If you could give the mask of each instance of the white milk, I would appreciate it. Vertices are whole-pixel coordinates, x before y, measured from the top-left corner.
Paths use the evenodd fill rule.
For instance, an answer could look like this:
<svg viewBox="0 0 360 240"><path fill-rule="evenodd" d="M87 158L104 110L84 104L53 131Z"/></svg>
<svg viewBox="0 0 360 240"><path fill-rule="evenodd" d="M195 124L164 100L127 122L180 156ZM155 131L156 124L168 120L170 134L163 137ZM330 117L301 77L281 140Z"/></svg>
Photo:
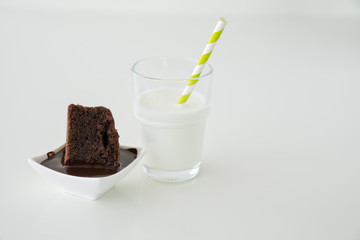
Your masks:
<svg viewBox="0 0 360 240"><path fill-rule="evenodd" d="M200 164L205 126L209 108L205 103L203 97L197 93L193 93L185 104L177 105L177 102L182 92L175 89L156 89L144 93L137 102L134 107L134 112L136 117L142 124L142 142L147 151L144 159L144 163L147 167L167 171L177 171L189 169Z"/></svg>

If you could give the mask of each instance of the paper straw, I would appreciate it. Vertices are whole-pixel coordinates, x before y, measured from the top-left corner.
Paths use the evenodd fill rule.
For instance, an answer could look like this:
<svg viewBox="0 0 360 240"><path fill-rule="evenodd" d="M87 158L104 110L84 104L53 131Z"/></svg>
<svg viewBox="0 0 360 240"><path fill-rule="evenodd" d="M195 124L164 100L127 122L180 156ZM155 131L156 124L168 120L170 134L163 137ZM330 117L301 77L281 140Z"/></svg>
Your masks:
<svg viewBox="0 0 360 240"><path fill-rule="evenodd" d="M198 78L200 77L201 73L205 66L216 44L224 29L227 22L225 18L220 18L212 34L210 39L205 48L195 68L194 69L190 78L194 80L189 80L187 85L184 90L177 104L181 104L185 103L191 94L192 91L198 81L197 77Z"/></svg>

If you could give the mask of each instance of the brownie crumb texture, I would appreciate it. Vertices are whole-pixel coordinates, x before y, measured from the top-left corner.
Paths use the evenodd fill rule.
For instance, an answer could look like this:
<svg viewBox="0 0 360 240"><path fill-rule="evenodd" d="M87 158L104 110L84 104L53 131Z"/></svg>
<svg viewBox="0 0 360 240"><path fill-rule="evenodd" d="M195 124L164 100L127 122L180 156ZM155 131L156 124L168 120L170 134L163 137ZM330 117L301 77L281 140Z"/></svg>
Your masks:
<svg viewBox="0 0 360 240"><path fill-rule="evenodd" d="M68 108L67 132L64 162L65 165L85 164L98 164L106 166L112 166L116 167L119 166L119 157L120 153L119 144L119 136L115 126L114 120L111 111L104 107L83 107L85 106L71 104Z"/></svg>

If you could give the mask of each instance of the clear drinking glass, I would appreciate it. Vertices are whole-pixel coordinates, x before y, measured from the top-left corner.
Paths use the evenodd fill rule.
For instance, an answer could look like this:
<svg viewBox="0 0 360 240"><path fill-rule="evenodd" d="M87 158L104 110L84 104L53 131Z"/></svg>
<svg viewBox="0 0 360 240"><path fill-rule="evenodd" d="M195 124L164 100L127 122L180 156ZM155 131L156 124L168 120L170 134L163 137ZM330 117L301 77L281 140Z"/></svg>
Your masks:
<svg viewBox="0 0 360 240"><path fill-rule="evenodd" d="M192 71L197 64L196 60L174 57L156 57L141 60L137 62L132 66L134 89L134 114L140 123L142 144L146 148L146 152L143 163L144 171L151 177L158 180L171 182L188 180L194 177L198 174L201 162L203 142L205 130L205 126L209 111L212 77L213 68L207 63L191 95L185 104L177 104L182 92L190 79Z"/></svg>

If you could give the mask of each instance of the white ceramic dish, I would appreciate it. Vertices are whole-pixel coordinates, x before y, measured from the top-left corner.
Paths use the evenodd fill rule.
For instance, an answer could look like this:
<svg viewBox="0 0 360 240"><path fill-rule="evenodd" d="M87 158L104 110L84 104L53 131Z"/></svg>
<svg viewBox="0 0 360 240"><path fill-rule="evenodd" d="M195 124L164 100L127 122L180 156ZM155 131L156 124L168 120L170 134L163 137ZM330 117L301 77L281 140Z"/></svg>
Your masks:
<svg viewBox="0 0 360 240"><path fill-rule="evenodd" d="M49 168L40 163L46 159L47 159L47 153L33 158L28 159L29 164L41 175L51 180L56 184L63 188L65 192L66 192L88 199L93 200L97 199L113 187L134 168L144 155L145 151L143 148L136 148L138 152L137 154L137 158L134 160L127 166L118 172L112 175L104 177L81 177L64 174ZM65 147L65 143L63 145L54 150L53 152L57 153ZM133 148L135 147L121 146L121 148Z"/></svg>

